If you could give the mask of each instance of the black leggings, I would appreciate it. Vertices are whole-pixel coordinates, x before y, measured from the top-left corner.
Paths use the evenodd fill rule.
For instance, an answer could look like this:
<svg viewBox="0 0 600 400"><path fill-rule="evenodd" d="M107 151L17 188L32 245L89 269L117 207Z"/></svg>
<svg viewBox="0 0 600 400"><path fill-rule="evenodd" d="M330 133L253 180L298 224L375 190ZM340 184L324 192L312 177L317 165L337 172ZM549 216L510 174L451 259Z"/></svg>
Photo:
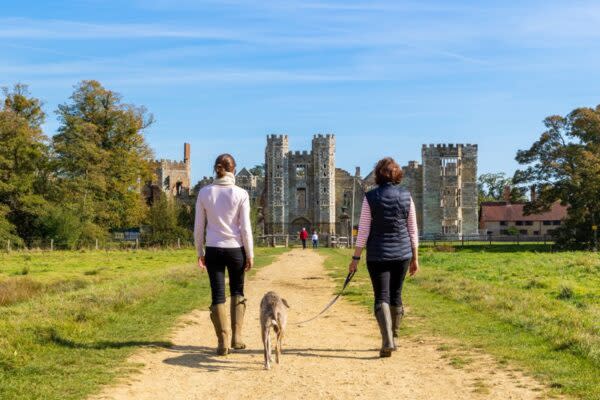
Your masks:
<svg viewBox="0 0 600 400"><path fill-rule="evenodd" d="M375 299L375 304L383 303L387 303L392 306L402 306L402 293L403 283L410 264L410 259L406 260L381 261L375 262L367 262L367 266L372 283Z"/></svg>
<svg viewBox="0 0 600 400"><path fill-rule="evenodd" d="M226 302L225 285L225 270L227 267L229 278L230 296L244 296L244 269L246 261L246 255L243 248L227 248L207 247L205 256L206 266L208 273L211 287L212 305L222 304Z"/></svg>

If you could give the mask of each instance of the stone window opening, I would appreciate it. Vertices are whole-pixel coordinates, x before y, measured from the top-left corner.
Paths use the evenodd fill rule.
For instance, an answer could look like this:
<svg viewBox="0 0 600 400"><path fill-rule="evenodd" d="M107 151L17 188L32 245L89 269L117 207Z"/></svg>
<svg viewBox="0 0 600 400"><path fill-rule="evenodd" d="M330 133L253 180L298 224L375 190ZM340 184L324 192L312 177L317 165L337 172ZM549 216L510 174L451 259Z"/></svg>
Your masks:
<svg viewBox="0 0 600 400"><path fill-rule="evenodd" d="M441 163L440 176L456 176L460 175L459 161L459 157L441 157Z"/></svg>
<svg viewBox="0 0 600 400"><path fill-rule="evenodd" d="M297 164L299 165L296 165L296 177L300 179L305 179L306 177L306 166L301 164Z"/></svg>
<svg viewBox="0 0 600 400"><path fill-rule="evenodd" d="M442 223L442 233L446 235L453 235L460 234L461 232L460 226L461 224L459 220L443 220Z"/></svg>
<svg viewBox="0 0 600 400"><path fill-rule="evenodd" d="M176 193L177 195L181 195L182 193L182 182L180 181L179 180L176 184Z"/></svg>

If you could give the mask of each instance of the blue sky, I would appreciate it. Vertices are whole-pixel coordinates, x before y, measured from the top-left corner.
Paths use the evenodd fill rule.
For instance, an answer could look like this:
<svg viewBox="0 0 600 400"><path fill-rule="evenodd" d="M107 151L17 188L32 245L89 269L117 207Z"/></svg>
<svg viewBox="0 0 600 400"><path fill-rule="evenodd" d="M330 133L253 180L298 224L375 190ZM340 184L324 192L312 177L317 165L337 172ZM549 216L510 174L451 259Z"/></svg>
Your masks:
<svg viewBox="0 0 600 400"><path fill-rule="evenodd" d="M251 166L263 161L266 134L288 133L292 150L308 149L314 133L336 133L338 166L350 170L361 165L365 175L377 159L389 154L403 163L420 157L421 143L478 143L480 151L479 173L501 171L512 173L517 166L514 157L517 150L528 147L541 133L544 116L567 113L577 106L594 106L600 102L600 1L301 1L105 0L0 2L0 87L19 82L28 83L33 94L43 99L49 116L45 131L51 136L58 126L53 110L71 94L73 85L83 79L96 79L124 96L125 101L146 106L157 119L146 135L158 158L182 158L183 141L191 142L194 180L209 174L215 155L230 151L241 165Z"/></svg>

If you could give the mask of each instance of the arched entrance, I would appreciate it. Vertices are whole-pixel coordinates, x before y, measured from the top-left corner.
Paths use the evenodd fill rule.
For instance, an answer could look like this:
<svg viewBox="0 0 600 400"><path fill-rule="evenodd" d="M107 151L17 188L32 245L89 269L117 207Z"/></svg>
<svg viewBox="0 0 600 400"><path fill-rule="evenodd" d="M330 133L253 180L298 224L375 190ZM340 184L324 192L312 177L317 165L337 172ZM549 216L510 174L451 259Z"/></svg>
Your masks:
<svg viewBox="0 0 600 400"><path fill-rule="evenodd" d="M303 217L301 217L294 219L291 223L289 229L289 234L293 236L298 234L304 226L309 232L310 232L312 224L311 223L307 218Z"/></svg>

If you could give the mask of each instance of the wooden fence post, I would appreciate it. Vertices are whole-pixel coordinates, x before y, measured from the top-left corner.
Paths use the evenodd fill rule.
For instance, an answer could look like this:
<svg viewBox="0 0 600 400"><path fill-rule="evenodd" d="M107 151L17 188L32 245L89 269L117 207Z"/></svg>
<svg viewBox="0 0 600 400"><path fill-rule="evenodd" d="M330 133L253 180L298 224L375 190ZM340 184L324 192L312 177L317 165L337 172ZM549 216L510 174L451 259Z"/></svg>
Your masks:
<svg viewBox="0 0 600 400"><path fill-rule="evenodd" d="M180 249L181 247L180 242L180 238L178 238L177 241L177 248Z"/></svg>
<svg viewBox="0 0 600 400"><path fill-rule="evenodd" d="M11 250L11 242L9 238L7 241L7 251L10 252Z"/></svg>
<svg viewBox="0 0 600 400"><path fill-rule="evenodd" d="M98 250L99 248L99 243L98 239L95 239L95 250Z"/></svg>
<svg viewBox="0 0 600 400"><path fill-rule="evenodd" d="M50 251L53 251L54 247L54 240L55 239L51 238L50 243Z"/></svg>
<svg viewBox="0 0 600 400"><path fill-rule="evenodd" d="M138 249L139 249L139 240L140 239L136 238L135 243L135 248Z"/></svg>

